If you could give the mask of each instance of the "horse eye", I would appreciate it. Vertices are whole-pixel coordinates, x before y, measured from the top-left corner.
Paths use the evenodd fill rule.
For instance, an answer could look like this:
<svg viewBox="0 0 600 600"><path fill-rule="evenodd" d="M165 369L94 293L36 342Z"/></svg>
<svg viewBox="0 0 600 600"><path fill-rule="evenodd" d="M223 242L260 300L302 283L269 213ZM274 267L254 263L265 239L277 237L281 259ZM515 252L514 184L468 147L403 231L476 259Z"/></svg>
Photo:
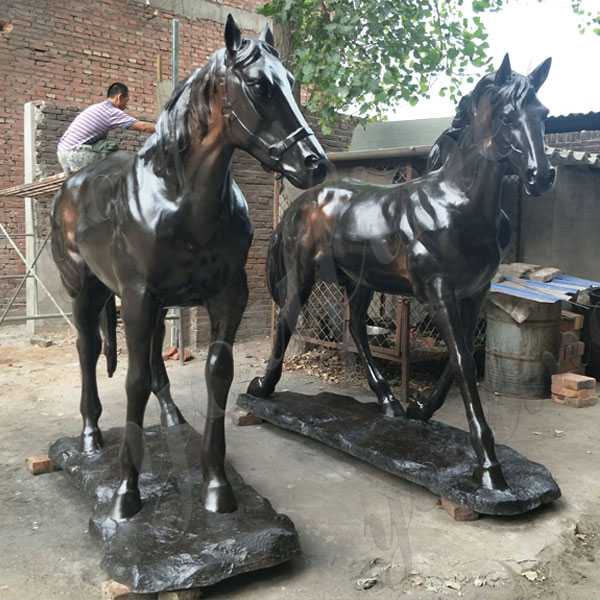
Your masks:
<svg viewBox="0 0 600 600"><path fill-rule="evenodd" d="M251 86L258 91L259 95L266 97L270 97L271 87L270 82L265 77L261 77L261 78L251 83Z"/></svg>

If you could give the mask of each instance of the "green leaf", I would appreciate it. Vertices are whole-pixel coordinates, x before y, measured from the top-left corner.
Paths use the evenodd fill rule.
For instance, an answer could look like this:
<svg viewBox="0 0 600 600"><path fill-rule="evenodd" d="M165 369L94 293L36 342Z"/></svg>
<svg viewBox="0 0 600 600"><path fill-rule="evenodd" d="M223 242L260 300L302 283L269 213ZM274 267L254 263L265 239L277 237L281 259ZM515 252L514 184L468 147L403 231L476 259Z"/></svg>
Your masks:
<svg viewBox="0 0 600 600"><path fill-rule="evenodd" d="M291 66L298 81L310 90L309 109L318 114L322 124L335 122L337 112L351 112L365 118L379 118L391 107L406 99L412 105L429 96L431 78L444 74L449 79L439 93L453 99L460 97L462 86L475 80L493 67L489 53L488 35L480 13L501 10L510 0L379 0L269 0L256 11L270 18L280 31L277 36L290 41L292 47L286 49L285 65ZM570 0L582 29L600 35L600 14L583 9L583 0ZM547 10L544 5L555 0L540 0L539 11Z"/></svg>

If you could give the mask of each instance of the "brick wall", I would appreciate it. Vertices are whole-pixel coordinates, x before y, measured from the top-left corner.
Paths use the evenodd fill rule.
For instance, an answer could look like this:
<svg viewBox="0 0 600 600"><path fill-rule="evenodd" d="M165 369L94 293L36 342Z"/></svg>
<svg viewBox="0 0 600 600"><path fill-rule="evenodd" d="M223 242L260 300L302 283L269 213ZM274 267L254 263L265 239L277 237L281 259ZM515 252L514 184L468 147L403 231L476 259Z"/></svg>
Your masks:
<svg viewBox="0 0 600 600"><path fill-rule="evenodd" d="M271 175L267 174L253 157L241 151L236 153L233 166L233 173L247 200L255 230L254 241L249 253L247 266L250 294L248 306L239 332L238 339L267 334L270 330L271 302L265 279L265 263L268 244L272 230L274 181ZM62 106L52 102L39 102L36 123L36 159L39 175L43 177L61 171L56 156L56 142L79 111L75 106ZM309 122L317 133L327 151L347 150L355 123L350 119L343 119L331 133L325 136L320 132L317 121L309 116ZM208 322L204 308L192 310L188 335L192 345L203 346L208 338ZM121 149L135 151L141 147L146 136L136 132L118 129L109 132L109 138L118 142ZM36 221L38 225L38 235L43 236L47 230L51 196L36 201ZM140 118L152 118L141 113Z"/></svg>
<svg viewBox="0 0 600 600"><path fill-rule="evenodd" d="M162 62L162 79L170 79L171 29L172 14L144 4L130 0L0 0L0 20L13 24L10 32L0 32L0 80L6 83L0 87L0 188L16 185L23 181L23 104L30 101L43 101L80 110L104 97L106 88L117 79L129 84L131 100L128 111L135 116L156 115L156 58L160 55ZM223 45L223 24L205 19L189 19L177 14L180 24L180 78L204 62L213 51ZM5 240L0 239L0 299L9 295L14 283L1 277L25 271L23 266ZM12 235L24 232L23 201L0 199L0 220ZM216 4L252 10L261 4L262 0L219 0ZM48 171L52 171L52 145L56 144L56 138L44 148ZM19 238L19 247L24 250L24 238Z"/></svg>
<svg viewBox="0 0 600 600"><path fill-rule="evenodd" d="M579 132L555 133L545 135L546 144L553 147L567 147L574 150L600 153L600 131L581 131Z"/></svg>

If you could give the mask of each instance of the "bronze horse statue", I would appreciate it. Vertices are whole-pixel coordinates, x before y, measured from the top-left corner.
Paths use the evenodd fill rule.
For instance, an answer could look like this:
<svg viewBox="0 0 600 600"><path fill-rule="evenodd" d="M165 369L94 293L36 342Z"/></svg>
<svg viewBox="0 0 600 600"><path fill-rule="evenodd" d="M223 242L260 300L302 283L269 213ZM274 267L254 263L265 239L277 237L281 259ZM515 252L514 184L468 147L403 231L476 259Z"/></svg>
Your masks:
<svg viewBox="0 0 600 600"><path fill-rule="evenodd" d="M508 488L496 454L493 434L485 419L478 393L472 341L479 311L501 258L501 246L506 244L506 222L500 207L501 180L506 173L517 174L529 194L540 195L552 186L555 174L544 152L544 122L548 112L535 95L550 71L550 58L526 77L512 71L507 54L497 72L482 78L471 93L461 101L453 127L440 139L431 162L440 167L416 179L397 185L376 185L346 180L323 184L300 195L284 214L271 239L267 265L269 290L280 309L273 347L264 376L253 379L247 393L264 398L272 394L281 377L284 355L302 307L307 301L317 278L341 283L349 300L351 334L367 369L369 383L386 415L400 418L405 412L376 366L369 351L365 316L374 291L415 296L419 301L428 303L436 324L448 346L450 363L430 401L409 406L408 417L427 420L440 405L454 377L460 386L478 464L475 477L479 485L492 490Z"/></svg>
<svg viewBox="0 0 600 600"><path fill-rule="evenodd" d="M137 154L117 153L70 176L55 198L52 215L52 251L63 282L73 299L73 314L78 333L77 345L82 373L81 412L83 418L82 449L89 454L102 450L102 436L97 422L102 411L96 384L96 365L101 349L100 327L102 322L110 376L116 366L114 295L120 296L128 352L127 393L127 423L120 454L122 481L115 494L112 515L116 520L130 518L141 509L138 481L143 452L143 418L150 391L159 398L163 425L175 425L184 421L171 397L168 378L161 355L166 307L206 305L212 325L205 374L209 397L203 445L203 503L209 511L228 512L236 509L236 501L224 469L225 444L224 421L226 402L233 375L232 345L248 298L245 264L253 233L245 198L231 175L232 154L237 147L246 150L268 170L279 172L297 186L305 189L323 181L327 171L326 155L301 113L292 93L293 79L278 58L268 26L258 39L244 39L231 15L225 25L225 46L177 87L158 119L157 130Z"/></svg>

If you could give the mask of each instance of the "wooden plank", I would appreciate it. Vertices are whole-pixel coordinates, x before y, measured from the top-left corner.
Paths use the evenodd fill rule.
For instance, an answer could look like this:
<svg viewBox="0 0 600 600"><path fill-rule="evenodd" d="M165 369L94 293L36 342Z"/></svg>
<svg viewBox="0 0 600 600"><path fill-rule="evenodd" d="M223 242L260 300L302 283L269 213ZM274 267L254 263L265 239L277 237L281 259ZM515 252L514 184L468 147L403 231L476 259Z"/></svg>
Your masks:
<svg viewBox="0 0 600 600"><path fill-rule="evenodd" d="M65 173L62 173L47 177L41 180L7 188L0 190L0 197L36 197L49 194L59 190L66 178Z"/></svg>

